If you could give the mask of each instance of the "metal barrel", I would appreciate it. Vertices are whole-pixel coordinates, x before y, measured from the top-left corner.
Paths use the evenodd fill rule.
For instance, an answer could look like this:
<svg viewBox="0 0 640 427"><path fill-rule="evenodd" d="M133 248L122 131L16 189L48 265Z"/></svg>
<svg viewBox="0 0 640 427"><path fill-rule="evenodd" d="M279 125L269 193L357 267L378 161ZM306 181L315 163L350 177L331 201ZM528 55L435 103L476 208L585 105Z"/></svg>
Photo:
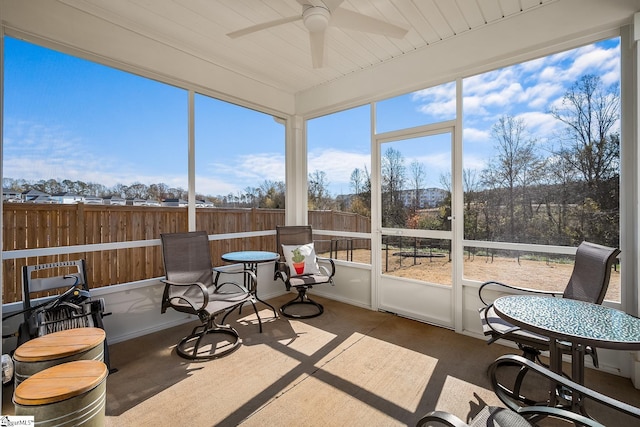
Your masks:
<svg viewBox="0 0 640 427"><path fill-rule="evenodd" d="M108 370L103 362L95 360L78 360L57 365L39 372L22 382L15 390L13 399L15 408L15 414L21 416L33 416L36 426L43 427L83 425L89 427L103 427L105 422L106 382Z"/></svg>
<svg viewBox="0 0 640 427"><path fill-rule="evenodd" d="M104 361L104 343L106 335L103 329L91 327L64 330L38 337L26 342L17 348L13 356L14 362L14 378L16 388L29 377L41 371L56 365L77 360L91 360Z"/></svg>

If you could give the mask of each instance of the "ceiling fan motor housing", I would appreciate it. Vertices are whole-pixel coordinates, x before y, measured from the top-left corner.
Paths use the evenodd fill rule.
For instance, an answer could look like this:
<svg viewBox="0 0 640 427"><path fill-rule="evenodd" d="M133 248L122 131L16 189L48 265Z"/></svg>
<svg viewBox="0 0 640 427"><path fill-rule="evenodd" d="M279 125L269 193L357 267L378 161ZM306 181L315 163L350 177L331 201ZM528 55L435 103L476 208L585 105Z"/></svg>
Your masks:
<svg viewBox="0 0 640 427"><path fill-rule="evenodd" d="M328 26L329 20L331 15L330 12L327 8L319 6L308 6L303 12L303 22L306 28L311 32L317 32L324 31Z"/></svg>

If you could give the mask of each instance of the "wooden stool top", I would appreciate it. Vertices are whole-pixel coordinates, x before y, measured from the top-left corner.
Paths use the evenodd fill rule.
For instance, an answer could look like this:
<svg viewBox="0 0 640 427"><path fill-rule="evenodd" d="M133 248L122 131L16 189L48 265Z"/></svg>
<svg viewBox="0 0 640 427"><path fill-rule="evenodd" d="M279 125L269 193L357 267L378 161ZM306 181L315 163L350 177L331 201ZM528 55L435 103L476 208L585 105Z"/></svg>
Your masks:
<svg viewBox="0 0 640 427"><path fill-rule="evenodd" d="M107 367L103 362L95 360L79 360L54 366L39 372L33 375L18 385L15 390L13 399L16 404L25 406L46 405L75 397L91 390L100 384L106 377L108 373Z"/></svg>
<svg viewBox="0 0 640 427"><path fill-rule="evenodd" d="M24 343L16 349L13 357L16 361L23 362L39 362L66 357L89 350L104 342L106 334L103 329L92 327L83 327L59 331L39 337L38 337Z"/></svg>

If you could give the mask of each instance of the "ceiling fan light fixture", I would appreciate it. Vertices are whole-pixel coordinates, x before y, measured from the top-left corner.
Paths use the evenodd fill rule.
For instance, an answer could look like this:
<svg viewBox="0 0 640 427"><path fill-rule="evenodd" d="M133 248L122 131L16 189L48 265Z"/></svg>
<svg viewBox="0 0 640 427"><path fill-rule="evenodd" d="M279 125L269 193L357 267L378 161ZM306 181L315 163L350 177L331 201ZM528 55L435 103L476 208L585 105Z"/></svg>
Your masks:
<svg viewBox="0 0 640 427"><path fill-rule="evenodd" d="M331 15L328 9L318 6L312 6L304 10L303 15L303 22L306 28L311 32L320 32L325 30L328 26L329 20Z"/></svg>

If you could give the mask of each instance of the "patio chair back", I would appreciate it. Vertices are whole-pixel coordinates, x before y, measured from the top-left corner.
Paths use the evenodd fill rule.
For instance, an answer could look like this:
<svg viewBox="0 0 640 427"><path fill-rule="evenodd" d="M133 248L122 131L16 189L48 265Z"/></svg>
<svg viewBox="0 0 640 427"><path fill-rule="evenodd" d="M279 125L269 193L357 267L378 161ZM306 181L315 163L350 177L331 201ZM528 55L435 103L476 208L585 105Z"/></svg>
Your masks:
<svg viewBox="0 0 640 427"><path fill-rule="evenodd" d="M207 287L213 286L213 273L208 234L204 231L161 234L163 256L166 281L174 283L201 283ZM174 296L172 292L180 295L184 293L184 289L168 286L164 288L166 294L163 300L163 310L170 306L169 300ZM194 298L199 299L203 297L200 293L194 289L192 293Z"/></svg>
<svg viewBox="0 0 640 427"><path fill-rule="evenodd" d="M282 258L284 255L282 245L302 245L314 242L313 241L313 234L311 226L278 226L276 235L278 252Z"/></svg>
<svg viewBox="0 0 640 427"><path fill-rule="evenodd" d="M582 242L577 249L573 271L567 286L564 291L563 297L597 304L601 304L607 291L610 280L611 270L616 258L621 251L616 248L612 248L588 242Z"/></svg>

